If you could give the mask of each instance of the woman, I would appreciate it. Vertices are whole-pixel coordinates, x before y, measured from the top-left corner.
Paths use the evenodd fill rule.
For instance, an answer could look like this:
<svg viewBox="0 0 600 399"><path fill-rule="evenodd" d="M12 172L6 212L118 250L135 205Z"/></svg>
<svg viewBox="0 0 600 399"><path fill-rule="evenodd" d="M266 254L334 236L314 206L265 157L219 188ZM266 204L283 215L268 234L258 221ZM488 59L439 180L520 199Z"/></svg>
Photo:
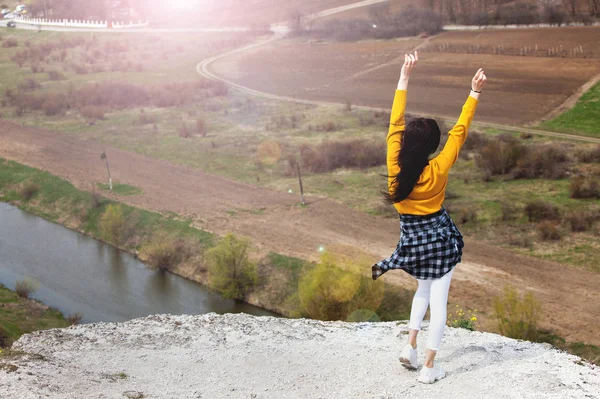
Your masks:
<svg viewBox="0 0 600 399"><path fill-rule="evenodd" d="M445 377L445 373L440 367L434 366L434 360L440 345L446 323L448 293L454 267L460 262L464 245L461 234L442 205L448 180L449 170L458 158L459 152L467 137L468 129L474 116L479 97L486 80L485 72L479 68L472 81L471 92L463 107L459 120L449 133L448 140L440 154L429 161L429 156L436 151L440 142L440 129L434 119L416 118L405 126L404 115L409 77L418 60L418 52L406 55L392 109L390 128L387 138L388 192L384 193L387 200L394 205L400 215L401 237L393 255L373 266L373 281L390 269L402 269L416 278L418 282L418 288L413 299L410 318L408 343L401 352L400 361L406 368L416 370L418 365L417 360L416 339L428 306L430 307L430 321L425 362L418 379L422 383L432 383Z"/></svg>

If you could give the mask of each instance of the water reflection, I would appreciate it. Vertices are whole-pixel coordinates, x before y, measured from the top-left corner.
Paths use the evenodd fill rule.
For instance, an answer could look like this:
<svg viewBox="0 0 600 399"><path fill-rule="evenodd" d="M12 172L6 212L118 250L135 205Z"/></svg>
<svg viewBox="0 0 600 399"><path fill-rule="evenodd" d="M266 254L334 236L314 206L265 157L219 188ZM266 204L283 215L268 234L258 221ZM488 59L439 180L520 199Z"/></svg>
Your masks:
<svg viewBox="0 0 600 399"><path fill-rule="evenodd" d="M274 315L270 312L242 303L225 299L201 285L168 273L151 270L131 255L120 251L103 243L21 211L14 207L4 204L0 210L0 283L13 289L17 281L29 276L40 282L40 288L33 296L49 305L57 308L67 315L77 313L83 314L83 322L108 321L122 321L155 313L189 314L243 312L258 315Z"/></svg>

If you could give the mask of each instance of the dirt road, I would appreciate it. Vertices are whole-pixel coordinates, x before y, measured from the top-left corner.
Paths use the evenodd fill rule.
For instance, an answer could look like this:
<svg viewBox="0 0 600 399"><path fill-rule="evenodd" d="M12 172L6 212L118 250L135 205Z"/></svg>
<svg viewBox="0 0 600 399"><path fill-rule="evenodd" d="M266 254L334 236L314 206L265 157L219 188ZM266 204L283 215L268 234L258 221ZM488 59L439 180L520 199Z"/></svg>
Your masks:
<svg viewBox="0 0 600 399"><path fill-rule="evenodd" d="M232 181L197 170L113 148L106 147L114 180L141 188L145 194L119 198L128 204L161 212L172 211L192 218L197 226L220 235L230 232L250 237L261 252L273 251L307 259L318 259L318 249L321 245L333 252L357 251L375 259L388 257L397 243L399 227L396 221L371 216L350 209L331 200L308 196L308 207L298 207L298 197ZM468 239L464 261L456 270L450 301L481 309L491 309L491 298L502 290L505 284L512 284L522 290L532 290L544 305L545 325L556 329L558 333L568 339L600 343L597 331L600 326L597 316L600 312L597 289L600 284L600 275L561 265L521 256ZM23 127L6 121L0 121L0 157L43 169L68 180L81 189L89 189L91 182L104 181L106 171L100 156L105 146L41 129ZM402 272L390 272L384 277L387 281L413 288L415 283ZM369 264L365 264L365 273L369 272Z"/></svg>

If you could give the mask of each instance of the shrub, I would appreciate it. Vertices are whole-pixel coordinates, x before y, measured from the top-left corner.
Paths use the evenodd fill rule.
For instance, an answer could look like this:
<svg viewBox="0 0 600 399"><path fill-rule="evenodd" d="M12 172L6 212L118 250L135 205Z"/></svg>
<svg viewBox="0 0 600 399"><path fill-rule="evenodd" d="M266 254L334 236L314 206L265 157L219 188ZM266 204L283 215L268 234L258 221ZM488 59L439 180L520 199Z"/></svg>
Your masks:
<svg viewBox="0 0 600 399"><path fill-rule="evenodd" d="M32 182L28 182L23 185L19 190L19 194L25 201L29 201L39 190L39 186L36 184Z"/></svg>
<svg viewBox="0 0 600 399"><path fill-rule="evenodd" d="M523 145L517 139L510 135L505 135L495 139L491 139L480 149L480 155L477 159L477 166L485 172L492 176L497 175L502 175L510 173L517 165L519 159L525 150Z"/></svg>
<svg viewBox="0 0 600 399"><path fill-rule="evenodd" d="M188 259L190 255L190 247L186 241L180 238L170 237L163 234L155 234L149 242L143 246L142 252L150 265L156 269L169 271L182 262Z"/></svg>
<svg viewBox="0 0 600 399"><path fill-rule="evenodd" d="M258 277L256 265L249 260L249 254L250 244L249 240L236 237L232 234L228 234L214 247L206 252L206 258L211 285L226 298L243 299L253 288L256 285Z"/></svg>
<svg viewBox="0 0 600 399"><path fill-rule="evenodd" d="M56 70L50 70L47 72L49 80L55 81L64 80L66 79L65 75L61 72Z"/></svg>
<svg viewBox="0 0 600 399"><path fill-rule="evenodd" d="M76 74L84 75L82 74L88 74L89 72L88 68L84 65L78 64L74 67Z"/></svg>
<svg viewBox="0 0 600 399"><path fill-rule="evenodd" d="M67 317L67 321L68 321L70 325L75 325L80 324L81 321L83 317L84 316L80 313L76 313L72 314Z"/></svg>
<svg viewBox="0 0 600 399"><path fill-rule="evenodd" d="M138 118L138 123L142 125L153 124L157 122L157 118L155 116L148 114L142 110Z"/></svg>
<svg viewBox="0 0 600 399"><path fill-rule="evenodd" d="M506 286L502 297L497 297L493 299L493 304L499 329L501 334L510 338L534 341L538 340L539 334L537 326L541 316L541 306L532 293L528 293L521 297L514 287Z"/></svg>
<svg viewBox="0 0 600 399"><path fill-rule="evenodd" d="M579 199L592 198L600 198L600 179L596 176L576 176L571 179L569 187L570 193L571 198Z"/></svg>
<svg viewBox="0 0 600 399"><path fill-rule="evenodd" d="M103 238L118 247L123 246L125 235L125 220L122 207L119 205L108 205L100 220L100 228Z"/></svg>
<svg viewBox="0 0 600 399"><path fill-rule="evenodd" d="M467 138L463 146L463 149L468 150L477 150L483 147L487 144L489 140L487 136L476 131L469 131Z"/></svg>
<svg viewBox="0 0 600 399"><path fill-rule="evenodd" d="M376 166L385 165L385 150L384 143L361 139L355 139L344 141L327 141L315 147L304 145L300 150L300 159L302 166L314 173L326 173L341 168L348 168L353 167L364 168Z"/></svg>
<svg viewBox="0 0 600 399"><path fill-rule="evenodd" d="M30 278L26 278L23 280L17 281L15 291L20 297L24 298L28 298L39 288L39 283L34 280Z"/></svg>
<svg viewBox="0 0 600 399"><path fill-rule="evenodd" d="M183 138L191 138L192 136L191 130L187 123L183 122L180 128L179 129L179 136Z"/></svg>
<svg viewBox="0 0 600 399"><path fill-rule="evenodd" d="M384 287L383 282L372 282L370 278L362 275L358 272L360 266L356 264L348 264L341 267L340 262L336 260L329 254L324 254L316 266L304 273L299 282L298 291L302 313L318 320L349 320L358 321L353 317L361 310L376 311L381 304L384 293Z"/></svg>
<svg viewBox="0 0 600 399"><path fill-rule="evenodd" d="M196 133L202 136L202 137L206 137L207 133L207 129L206 122L203 120L205 119L197 119L196 124Z"/></svg>
<svg viewBox="0 0 600 399"><path fill-rule="evenodd" d="M564 148L556 145L530 145L523 151L513 174L514 178L533 178L560 179L566 177L570 160Z"/></svg>
<svg viewBox="0 0 600 399"><path fill-rule="evenodd" d="M593 226L594 222L594 216L590 212L582 211L576 211L569 214L566 219L570 226L572 232L581 232L590 230Z"/></svg>
<svg viewBox="0 0 600 399"><path fill-rule="evenodd" d="M18 42L16 39L12 38L7 38L9 39L5 39L2 44L2 47L7 48L11 48L16 47L18 46Z"/></svg>
<svg viewBox="0 0 600 399"><path fill-rule="evenodd" d="M19 90L24 91L31 91L41 87L40 83L33 79L26 79L18 85Z"/></svg>
<svg viewBox="0 0 600 399"><path fill-rule="evenodd" d="M559 226L556 222L547 220L539 222L536 228L538 232L539 236L542 241L556 241L561 240L562 236Z"/></svg>
<svg viewBox="0 0 600 399"><path fill-rule="evenodd" d="M81 109L80 111L82 116L87 119L92 121L97 120L104 120L105 118L105 113L106 111L104 107L100 106L96 106L90 105L91 106L86 106Z"/></svg>
<svg viewBox="0 0 600 399"><path fill-rule="evenodd" d="M592 149L590 149L580 150L576 152L576 158L577 158L579 162L586 163L600 163L600 146L599 144L596 148Z"/></svg>
<svg viewBox="0 0 600 399"><path fill-rule="evenodd" d="M511 221L517 219L517 217L520 211L516 206L509 202L504 201L500 203L501 211L501 215L502 221Z"/></svg>
<svg viewBox="0 0 600 399"><path fill-rule="evenodd" d="M457 304L455 313L449 313L447 320L447 325L451 327L457 328L461 328L466 329L474 332L476 328L477 316L476 317L477 309L469 311L469 315Z"/></svg>
<svg viewBox="0 0 600 399"><path fill-rule="evenodd" d="M11 343L11 340L8 333L5 328L0 325L0 349L4 348L8 348Z"/></svg>
<svg viewBox="0 0 600 399"><path fill-rule="evenodd" d="M43 101L41 108L47 116L55 116L63 113L69 106L67 98L64 94L60 93L50 93L44 97L40 97Z"/></svg>
<svg viewBox="0 0 600 399"><path fill-rule="evenodd" d="M448 212L452 214L452 218L456 221L457 224L465 224L471 222L477 222L477 211L473 205L468 205L464 205L454 206L448 205L447 208Z"/></svg>
<svg viewBox="0 0 600 399"><path fill-rule="evenodd" d="M559 220L560 214L558 207L552 204L539 200L528 202L524 210L527 217L530 222L538 222L544 220Z"/></svg>

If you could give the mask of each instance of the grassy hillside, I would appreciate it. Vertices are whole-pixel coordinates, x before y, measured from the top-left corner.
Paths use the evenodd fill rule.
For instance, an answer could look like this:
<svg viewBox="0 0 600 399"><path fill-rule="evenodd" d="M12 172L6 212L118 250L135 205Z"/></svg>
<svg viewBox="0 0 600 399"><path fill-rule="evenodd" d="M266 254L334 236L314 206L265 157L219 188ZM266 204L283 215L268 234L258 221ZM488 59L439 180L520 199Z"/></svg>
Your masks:
<svg viewBox="0 0 600 399"><path fill-rule="evenodd" d="M600 83L598 83L582 96L575 106L571 109L563 113L554 119L543 123L542 127L558 131L562 131L572 133L578 133L583 132L594 137L600 137Z"/></svg>
<svg viewBox="0 0 600 399"><path fill-rule="evenodd" d="M0 349L4 347L8 347L22 335L38 330L67 327L70 324L59 311L50 308L32 299L22 298L12 291L0 284Z"/></svg>

